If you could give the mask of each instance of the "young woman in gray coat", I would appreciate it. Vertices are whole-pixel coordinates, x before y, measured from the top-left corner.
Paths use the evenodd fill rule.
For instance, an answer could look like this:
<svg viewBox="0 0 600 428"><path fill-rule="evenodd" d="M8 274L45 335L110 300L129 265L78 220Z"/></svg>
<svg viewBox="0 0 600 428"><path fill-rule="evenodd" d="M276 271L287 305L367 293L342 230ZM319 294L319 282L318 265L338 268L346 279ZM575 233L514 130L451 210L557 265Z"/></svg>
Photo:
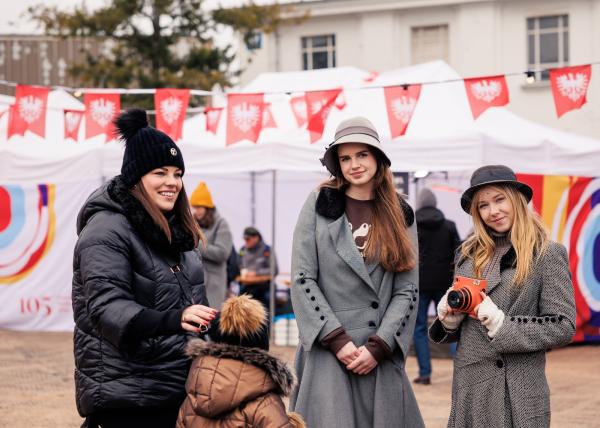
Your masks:
<svg viewBox="0 0 600 428"><path fill-rule="evenodd" d="M338 125L334 141L328 148L322 161L333 177L309 196L301 212L294 232L292 262L292 301L299 328L300 342L296 357L296 367L299 384L290 401L291 408L303 416L308 427L331 428L354 428L421 427L423 423L417 403L404 370L405 360L412 337L418 303L417 239L413 211L395 191L388 157L382 151L377 132L369 121L363 118L353 118Z"/></svg>
<svg viewBox="0 0 600 428"><path fill-rule="evenodd" d="M503 165L489 165L476 170L471 179L471 187L464 192L461 201L462 208L473 217L474 234L463 243L455 275L487 281L485 293L479 294L483 300L475 309L475 318L454 310L457 295L447 292L438 305L438 317L429 330L430 338L436 342L459 342L454 364L452 404L448 427L496 427L542 428L550 426L550 404L549 389L545 375L545 355L547 350L570 343L575 331L575 303L566 249L560 244L549 241L544 226L527 204L532 198L532 188L518 181L513 171Z"/></svg>

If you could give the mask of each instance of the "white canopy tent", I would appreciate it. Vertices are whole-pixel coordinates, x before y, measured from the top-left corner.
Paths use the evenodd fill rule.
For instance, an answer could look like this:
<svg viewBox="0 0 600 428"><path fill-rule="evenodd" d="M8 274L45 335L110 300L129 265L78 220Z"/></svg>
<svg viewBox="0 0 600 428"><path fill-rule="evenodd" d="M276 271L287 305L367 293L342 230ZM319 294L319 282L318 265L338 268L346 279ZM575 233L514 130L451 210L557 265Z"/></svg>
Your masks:
<svg viewBox="0 0 600 428"><path fill-rule="evenodd" d="M489 109L475 122L472 117L462 82L424 85L406 136L391 141L381 86L456 79L460 76L446 64L439 61L382 73L368 82L369 73L353 68L345 68L289 73L269 73L258 77L245 88L244 92L264 92L278 127L263 130L257 144L248 141L225 147L226 117L224 112L216 135L205 132L205 115L195 115L185 121L181 146L186 166L185 183L190 193L201 179L207 182L219 211L230 223L238 248L244 226L254 224L262 231L266 241L275 245L281 272L289 271L293 228L300 208L309 192L328 176L319 161L340 120L362 114L370 119L380 132L384 148L391 158L394 171L428 170L434 172L417 184L437 185L438 204L457 224L463 236L470 227L468 217L460 210L458 199L472 170L486 163L505 163L518 172L588 176L597 175L600 162L600 141L563 132L527 121L502 108ZM66 289L70 287L71 263L70 252L75 241L75 214L87 195L104 180L120 173L123 145L118 142L104 143L102 137L84 141L84 124L80 130L80 143L63 139L63 109L83 110L83 104L64 91L52 91L49 96L45 140L30 133L6 142L7 113L0 120L0 186L51 183L57 186L57 206L60 202L62 188L69 207L62 213L58 207L55 240L64 240L60 254L49 253L46 266L22 281L22 289L34 293L31 281L58 282ZM343 110L332 108L321 140L311 145L307 130L298 128L290 106L290 97L309 90L331 89L343 87L346 105ZM39 319L33 319L30 324L0 323L8 327L40 329ZM1 96L0 113L7 109L13 98ZM50 324L47 329L66 329L65 324ZM16 293L16 288L5 287L3 293ZM411 182L410 193L414 193L415 184Z"/></svg>

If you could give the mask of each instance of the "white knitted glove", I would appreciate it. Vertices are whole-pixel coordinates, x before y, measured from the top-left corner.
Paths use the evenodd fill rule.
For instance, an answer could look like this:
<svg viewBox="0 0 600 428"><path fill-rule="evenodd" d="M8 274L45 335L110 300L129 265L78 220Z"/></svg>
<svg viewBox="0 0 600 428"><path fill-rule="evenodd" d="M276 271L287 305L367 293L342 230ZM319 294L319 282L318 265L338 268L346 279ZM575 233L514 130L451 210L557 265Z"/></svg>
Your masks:
<svg viewBox="0 0 600 428"><path fill-rule="evenodd" d="M451 286L440 300L437 307L437 312L438 318L446 330L457 330L466 315L465 313L456 312L450 313L451 309L447 303L447 297L450 291L453 291Z"/></svg>
<svg viewBox="0 0 600 428"><path fill-rule="evenodd" d="M489 296L486 297L478 307L477 312L477 317L488 330L488 336L493 339L503 324L505 316L504 312L493 302Z"/></svg>

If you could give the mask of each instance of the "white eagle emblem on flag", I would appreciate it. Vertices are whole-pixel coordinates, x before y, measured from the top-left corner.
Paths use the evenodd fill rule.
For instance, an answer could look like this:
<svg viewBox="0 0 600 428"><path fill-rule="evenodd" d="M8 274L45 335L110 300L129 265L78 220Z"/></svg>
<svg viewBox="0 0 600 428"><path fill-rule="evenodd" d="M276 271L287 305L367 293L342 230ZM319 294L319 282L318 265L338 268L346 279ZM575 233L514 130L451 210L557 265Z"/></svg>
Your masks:
<svg viewBox="0 0 600 428"><path fill-rule="evenodd" d="M38 120L42 112L43 102L40 98L30 95L19 99L18 110L21 117L29 124L30 124Z"/></svg>
<svg viewBox="0 0 600 428"><path fill-rule="evenodd" d="M326 103L323 101L314 101L311 105L311 109L313 116L317 115L320 112L321 117L323 121L324 122L325 122L332 108L332 104L331 104L324 108L324 107Z"/></svg>
<svg viewBox="0 0 600 428"><path fill-rule="evenodd" d="M65 115L65 117L66 127L68 132L72 132L75 131L79 123L80 119L80 113L68 112Z"/></svg>
<svg viewBox="0 0 600 428"><path fill-rule="evenodd" d="M91 118L103 128L105 128L112 119L115 112L115 103L107 100L103 98L99 98L91 102Z"/></svg>
<svg viewBox="0 0 600 428"><path fill-rule="evenodd" d="M574 77L572 72L571 73L563 74L557 77L557 87L562 95L574 101L578 101L586 93L589 82L587 75L580 73L576 73Z"/></svg>
<svg viewBox="0 0 600 428"><path fill-rule="evenodd" d="M394 98L391 102L391 106L392 112L395 118L400 121L404 123L408 123L416 106L416 102L414 98L403 96L399 97L401 98Z"/></svg>
<svg viewBox="0 0 600 428"><path fill-rule="evenodd" d="M160 102L160 111L165 121L170 125L179 118L180 114L182 110L183 102L178 98L174 97L170 97Z"/></svg>
<svg viewBox="0 0 600 428"><path fill-rule="evenodd" d="M502 85L497 81L482 80L475 83L471 84L470 88L472 93L476 99L484 101L490 103L502 93Z"/></svg>
<svg viewBox="0 0 600 428"><path fill-rule="evenodd" d="M305 120L307 117L307 106L305 101L297 101L292 104L292 105L295 112L299 117Z"/></svg>
<svg viewBox="0 0 600 428"><path fill-rule="evenodd" d="M232 117L234 125L238 128L245 133L254 127L258 124L260 108L255 104L248 104L247 102L243 102L235 106L232 111Z"/></svg>

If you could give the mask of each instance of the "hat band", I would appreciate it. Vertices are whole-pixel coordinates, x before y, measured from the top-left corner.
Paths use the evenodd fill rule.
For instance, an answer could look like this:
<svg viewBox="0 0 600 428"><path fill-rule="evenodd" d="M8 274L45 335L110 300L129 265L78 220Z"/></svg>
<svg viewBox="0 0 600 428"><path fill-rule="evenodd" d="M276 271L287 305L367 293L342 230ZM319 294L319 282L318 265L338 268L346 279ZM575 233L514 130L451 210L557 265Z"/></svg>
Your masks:
<svg viewBox="0 0 600 428"><path fill-rule="evenodd" d="M376 131L370 128L361 126L353 126L342 129L335 134L335 141L345 136L353 134L365 134L374 138L379 142L379 137Z"/></svg>

